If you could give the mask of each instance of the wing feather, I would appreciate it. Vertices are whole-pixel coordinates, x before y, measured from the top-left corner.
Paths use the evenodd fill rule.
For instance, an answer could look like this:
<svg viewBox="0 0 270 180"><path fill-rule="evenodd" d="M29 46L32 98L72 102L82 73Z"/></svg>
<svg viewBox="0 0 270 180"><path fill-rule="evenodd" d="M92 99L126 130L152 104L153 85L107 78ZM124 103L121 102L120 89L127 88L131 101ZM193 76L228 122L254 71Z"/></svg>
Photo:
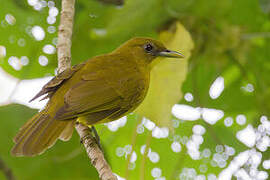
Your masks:
<svg viewBox="0 0 270 180"><path fill-rule="evenodd" d="M121 108L121 103L123 98L121 96L116 90L107 83L103 76L98 76L95 72L87 78L83 78L71 88L67 92L64 97L65 101L65 105L60 108L56 113L55 118L59 120L67 120L76 117L90 114L90 113L103 111L105 112L109 112L113 109L117 109Z"/></svg>
<svg viewBox="0 0 270 180"><path fill-rule="evenodd" d="M44 98L40 99L43 100L51 97L57 89L61 87L61 86L64 82L66 80L72 77L73 74L77 71L84 66L83 62L82 64L79 64L67 69L53 78L53 79L43 86L42 90L28 102L31 102L40 97L46 94L47 94Z"/></svg>

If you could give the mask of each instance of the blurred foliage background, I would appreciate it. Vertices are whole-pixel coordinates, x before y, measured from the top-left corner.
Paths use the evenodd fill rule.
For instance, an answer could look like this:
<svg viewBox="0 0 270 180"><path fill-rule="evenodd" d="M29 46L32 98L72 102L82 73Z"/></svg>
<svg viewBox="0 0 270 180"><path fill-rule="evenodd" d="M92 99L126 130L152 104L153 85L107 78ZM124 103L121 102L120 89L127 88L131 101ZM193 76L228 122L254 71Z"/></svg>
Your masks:
<svg viewBox="0 0 270 180"><path fill-rule="evenodd" d="M109 52L125 41L135 36L146 36L171 40L167 44L178 50L182 50L188 54L193 47L190 59L175 65L173 69L161 63L159 67L166 67L156 71L164 73L159 77L170 77L171 81L168 86L163 82L157 80L154 84L162 86L153 89L153 97L143 109L122 119L113 125L97 125L106 157L115 173L124 178L133 179L215 179L232 167L230 166L242 152L248 152L248 158L231 171L234 178L241 177L241 173L256 179L268 179L270 153L266 150L270 145L269 134L270 96L270 0L230 0L222 1L208 0L126 0L123 6L112 5L93 0L77 0L72 49L72 64L77 64L93 56ZM60 1L30 0L0 0L0 66L4 71L21 80L38 78L54 75L57 64L55 49L60 8ZM23 180L44 179L98 179L97 173L91 165L76 133L69 142L59 142L52 148L42 155L34 158L16 158L11 156L9 152L13 144L12 139L21 125L38 111L22 105L12 103L0 106L0 157L11 170L15 177ZM201 116L191 121L170 112L174 102L200 112ZM221 94L213 98L209 92L215 81L224 82L225 87ZM209 123L206 109L211 109L222 114L216 123ZM254 135L255 139L247 135L245 140L236 137L242 132L249 132ZM173 124L168 126L171 130L156 127L154 123L164 126L164 122ZM150 113L150 121L140 118ZM6 178L0 170L0 179ZM254 140L250 145L244 142ZM183 29L179 35L179 26ZM162 94L168 94L168 98L162 96ZM159 93L162 98L157 99Z"/></svg>

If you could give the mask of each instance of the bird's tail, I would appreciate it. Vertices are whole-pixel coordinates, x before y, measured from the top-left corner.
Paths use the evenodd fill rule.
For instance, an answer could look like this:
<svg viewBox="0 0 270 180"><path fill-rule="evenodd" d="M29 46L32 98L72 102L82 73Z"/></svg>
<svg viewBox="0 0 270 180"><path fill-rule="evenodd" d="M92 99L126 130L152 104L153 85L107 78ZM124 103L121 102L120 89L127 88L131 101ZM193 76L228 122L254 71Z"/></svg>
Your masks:
<svg viewBox="0 0 270 180"><path fill-rule="evenodd" d="M25 123L14 138L15 144L11 152L15 156L34 156L43 153L47 149L54 145L57 139L60 139L66 141L70 139L74 128L75 120L67 121L62 121L56 120L49 115L46 110L44 110L37 114Z"/></svg>

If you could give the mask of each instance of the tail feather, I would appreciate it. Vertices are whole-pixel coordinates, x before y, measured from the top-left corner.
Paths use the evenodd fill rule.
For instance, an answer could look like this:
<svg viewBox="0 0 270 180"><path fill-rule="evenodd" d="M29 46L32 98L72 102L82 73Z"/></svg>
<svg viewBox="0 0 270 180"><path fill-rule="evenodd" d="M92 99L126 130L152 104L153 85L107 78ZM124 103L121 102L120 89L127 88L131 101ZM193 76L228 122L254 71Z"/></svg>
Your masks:
<svg viewBox="0 0 270 180"><path fill-rule="evenodd" d="M37 114L26 122L20 129L19 131L13 139L13 140L16 144L25 134L26 136L26 132L37 123L39 119L42 119L46 117L40 117L45 115L41 113L43 112L41 112Z"/></svg>
<svg viewBox="0 0 270 180"><path fill-rule="evenodd" d="M30 156L37 154L41 154L35 151L37 151L37 148L41 142L39 142L37 141L40 136L42 133L43 129L47 126L50 121L46 120L47 119L42 119L42 120L30 129L26 133L24 139L20 139L19 143L23 154L21 155ZM32 147L35 145L36 143L36 147Z"/></svg>
<svg viewBox="0 0 270 180"><path fill-rule="evenodd" d="M70 140L70 139L72 136L74 128L76 121L70 121L63 131L62 132L59 138L60 139L63 141L67 141Z"/></svg>
<svg viewBox="0 0 270 180"><path fill-rule="evenodd" d="M53 129L50 128L50 129L47 127L51 127L51 124L54 124L55 120L52 120L48 119L50 120L45 120L37 126L36 125L35 130L33 130L31 134L29 134L28 138L24 140L23 151L25 154L31 156L31 154L38 154L42 153L45 148L43 148L43 147L46 142L46 137L43 136L47 135L45 136L50 136L54 135L57 127L56 127ZM57 139L56 137L55 142Z"/></svg>
<svg viewBox="0 0 270 180"><path fill-rule="evenodd" d="M30 135L38 129L35 127L41 126L48 121L43 121L44 117L44 116L39 115L41 116L35 116L31 119L29 119L33 121L32 123L26 122L27 126L24 125L20 130L19 132L14 139L15 145L13 148L11 153L17 156L23 156L24 153L23 152L24 145L26 140L30 138L32 136ZM17 152L16 153L16 154L13 153Z"/></svg>
<svg viewBox="0 0 270 180"><path fill-rule="evenodd" d="M50 117L50 115L43 111L42 111L27 122L20 130L14 139L15 145L12 150L11 153L16 156L34 156L43 153L47 149L54 145L57 139L61 139L68 140L72 135L73 130L74 126L74 120L70 121L62 121L56 120Z"/></svg>

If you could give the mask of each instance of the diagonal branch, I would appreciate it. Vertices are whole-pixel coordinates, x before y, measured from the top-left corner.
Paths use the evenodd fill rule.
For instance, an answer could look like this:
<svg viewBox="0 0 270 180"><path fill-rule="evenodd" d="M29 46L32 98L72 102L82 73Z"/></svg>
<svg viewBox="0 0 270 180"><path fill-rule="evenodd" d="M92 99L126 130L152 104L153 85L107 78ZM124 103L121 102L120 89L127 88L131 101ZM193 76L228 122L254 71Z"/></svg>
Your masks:
<svg viewBox="0 0 270 180"><path fill-rule="evenodd" d="M0 159L0 171L4 171L3 172L7 180L15 180L15 178L10 168L6 165L2 159Z"/></svg>
<svg viewBox="0 0 270 180"><path fill-rule="evenodd" d="M104 157L103 153L99 147L99 146L96 141L96 140L92 135L91 131L88 127L83 125L79 123L76 124L76 129L79 134L79 135L88 155L88 156L91 160L92 165L95 167L99 174L100 179L103 180L117 180L117 177L113 174L109 165L106 161Z"/></svg>
<svg viewBox="0 0 270 180"><path fill-rule="evenodd" d="M123 5L124 4L124 0L99 0L100 2L110 4L119 5Z"/></svg>
<svg viewBox="0 0 270 180"><path fill-rule="evenodd" d="M58 42L57 46L58 62L58 73L60 73L71 66L71 45L72 43L71 36L72 38L73 20L75 10L74 5L76 0L62 0L62 6L60 22L58 33ZM75 127L81 139L81 141L84 145L87 153L90 159L92 164L96 169L98 171L99 175L102 180L117 180L117 178L112 172L110 167L106 161L103 154L98 145L95 139L92 135L89 127L85 126L81 124L77 123Z"/></svg>

